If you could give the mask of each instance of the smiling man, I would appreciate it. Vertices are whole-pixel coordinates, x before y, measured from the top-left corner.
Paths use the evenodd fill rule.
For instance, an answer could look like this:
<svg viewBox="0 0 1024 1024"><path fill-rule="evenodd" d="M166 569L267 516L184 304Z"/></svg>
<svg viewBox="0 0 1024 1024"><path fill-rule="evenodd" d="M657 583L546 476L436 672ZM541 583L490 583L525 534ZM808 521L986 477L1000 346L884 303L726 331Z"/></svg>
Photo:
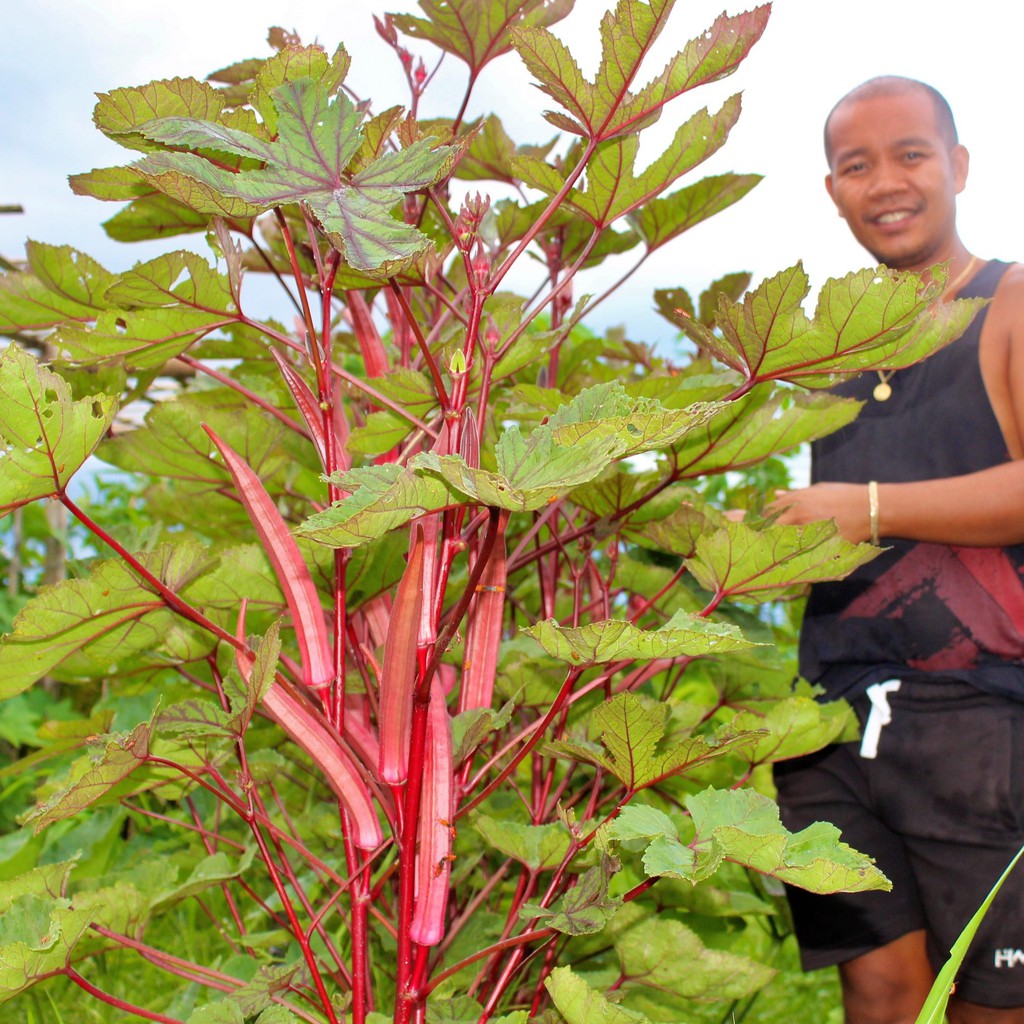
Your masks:
<svg viewBox="0 0 1024 1024"><path fill-rule="evenodd" d="M801 673L835 698L849 698L862 724L862 739L776 766L782 820L794 831L822 818L837 823L846 841L873 856L893 882L893 891L820 897L793 889L790 898L805 968L839 964L847 1024L913 1024L936 973L954 941L1024 838L1024 266L980 259L967 251L956 230L956 197L966 185L969 161L945 99L929 85L889 76L864 83L839 101L826 122L827 189L840 215L873 258L891 268L923 272L942 262L948 274L944 296L992 299L960 339L913 368L858 378L835 389L866 403L856 423L812 446L812 486L779 494L773 506L785 524L833 518L846 539L883 545L881 555L845 580L812 588L801 638ZM973 944L948 1012L951 1024L1024 1024L1024 869L1009 879Z"/></svg>

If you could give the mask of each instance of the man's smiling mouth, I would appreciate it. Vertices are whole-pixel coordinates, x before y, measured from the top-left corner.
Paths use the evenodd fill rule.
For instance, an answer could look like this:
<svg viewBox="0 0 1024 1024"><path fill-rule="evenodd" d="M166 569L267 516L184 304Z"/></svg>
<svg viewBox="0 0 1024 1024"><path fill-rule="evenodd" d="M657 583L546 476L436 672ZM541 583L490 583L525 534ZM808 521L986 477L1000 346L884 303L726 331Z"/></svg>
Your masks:
<svg viewBox="0 0 1024 1024"><path fill-rule="evenodd" d="M889 211L870 218L873 223L880 224L886 224L895 223L907 219L913 215L915 211L908 209L900 209L902 210Z"/></svg>

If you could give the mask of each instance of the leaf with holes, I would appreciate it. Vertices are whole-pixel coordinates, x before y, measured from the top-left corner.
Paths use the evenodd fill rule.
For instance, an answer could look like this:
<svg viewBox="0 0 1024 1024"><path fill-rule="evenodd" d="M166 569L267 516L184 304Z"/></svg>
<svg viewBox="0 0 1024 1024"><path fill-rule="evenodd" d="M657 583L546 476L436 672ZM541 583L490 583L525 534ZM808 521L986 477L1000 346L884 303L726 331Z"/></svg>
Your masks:
<svg viewBox="0 0 1024 1024"><path fill-rule="evenodd" d="M604 438L613 438L622 445L621 459L674 444L692 432L698 432L718 410L714 404L695 403L683 409L666 409L658 400L631 397L617 381L586 389L550 417L547 424L554 442L565 447L574 447L584 443L597 444Z"/></svg>
<svg viewBox="0 0 1024 1024"><path fill-rule="evenodd" d="M0 274L0 333L11 334L26 331L39 330L69 321L87 322L93 319L99 311L110 308L112 304L105 299L105 291L119 279L89 256L68 246L55 246L31 241L26 244L27 270Z"/></svg>
<svg viewBox="0 0 1024 1024"><path fill-rule="evenodd" d="M4 408L0 426L0 515L38 499L63 494L68 482L95 450L111 426L117 409L117 398L100 394L75 401L65 380L42 365L17 345L9 345L0 356L0 407Z"/></svg>
<svg viewBox="0 0 1024 1024"><path fill-rule="evenodd" d="M340 475L337 481L341 487L352 492L349 497L310 517L299 528L299 533L319 543L334 547L360 547L403 525L416 516L462 502L463 497L441 479L392 464L365 467Z"/></svg>

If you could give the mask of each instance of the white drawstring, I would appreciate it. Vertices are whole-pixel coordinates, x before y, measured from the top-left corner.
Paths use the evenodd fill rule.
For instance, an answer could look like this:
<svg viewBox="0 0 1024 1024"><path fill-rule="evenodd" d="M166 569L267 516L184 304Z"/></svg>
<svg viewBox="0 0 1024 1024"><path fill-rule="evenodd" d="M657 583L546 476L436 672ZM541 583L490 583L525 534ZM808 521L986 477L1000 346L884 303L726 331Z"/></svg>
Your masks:
<svg viewBox="0 0 1024 1024"><path fill-rule="evenodd" d="M871 703L870 711L863 730L860 754L862 758L873 759L877 757L882 729L892 721L892 713L888 701L888 694L899 690L902 681L893 679L884 682L873 684L867 688L866 693Z"/></svg>

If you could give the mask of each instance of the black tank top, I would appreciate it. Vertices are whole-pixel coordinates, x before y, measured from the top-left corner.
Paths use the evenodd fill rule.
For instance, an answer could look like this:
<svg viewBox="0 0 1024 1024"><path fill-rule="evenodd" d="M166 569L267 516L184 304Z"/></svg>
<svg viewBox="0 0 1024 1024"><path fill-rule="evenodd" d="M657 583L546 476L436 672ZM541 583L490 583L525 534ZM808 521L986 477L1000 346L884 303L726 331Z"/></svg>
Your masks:
<svg viewBox="0 0 1024 1024"><path fill-rule="evenodd" d="M953 679L1024 701L1024 544L1001 548L962 547L883 538L884 553L843 580L812 587L799 643L801 675L824 686L829 697L854 696L872 683L890 678ZM914 366L897 371L891 379L892 395L886 402L872 400L876 376L868 373L834 387L834 393L866 401L856 422L812 445L812 481L905 482L958 476L1007 462L1009 454L982 380L978 346L987 306L959 339ZM959 298L991 297L1009 264L991 260L959 294Z"/></svg>

